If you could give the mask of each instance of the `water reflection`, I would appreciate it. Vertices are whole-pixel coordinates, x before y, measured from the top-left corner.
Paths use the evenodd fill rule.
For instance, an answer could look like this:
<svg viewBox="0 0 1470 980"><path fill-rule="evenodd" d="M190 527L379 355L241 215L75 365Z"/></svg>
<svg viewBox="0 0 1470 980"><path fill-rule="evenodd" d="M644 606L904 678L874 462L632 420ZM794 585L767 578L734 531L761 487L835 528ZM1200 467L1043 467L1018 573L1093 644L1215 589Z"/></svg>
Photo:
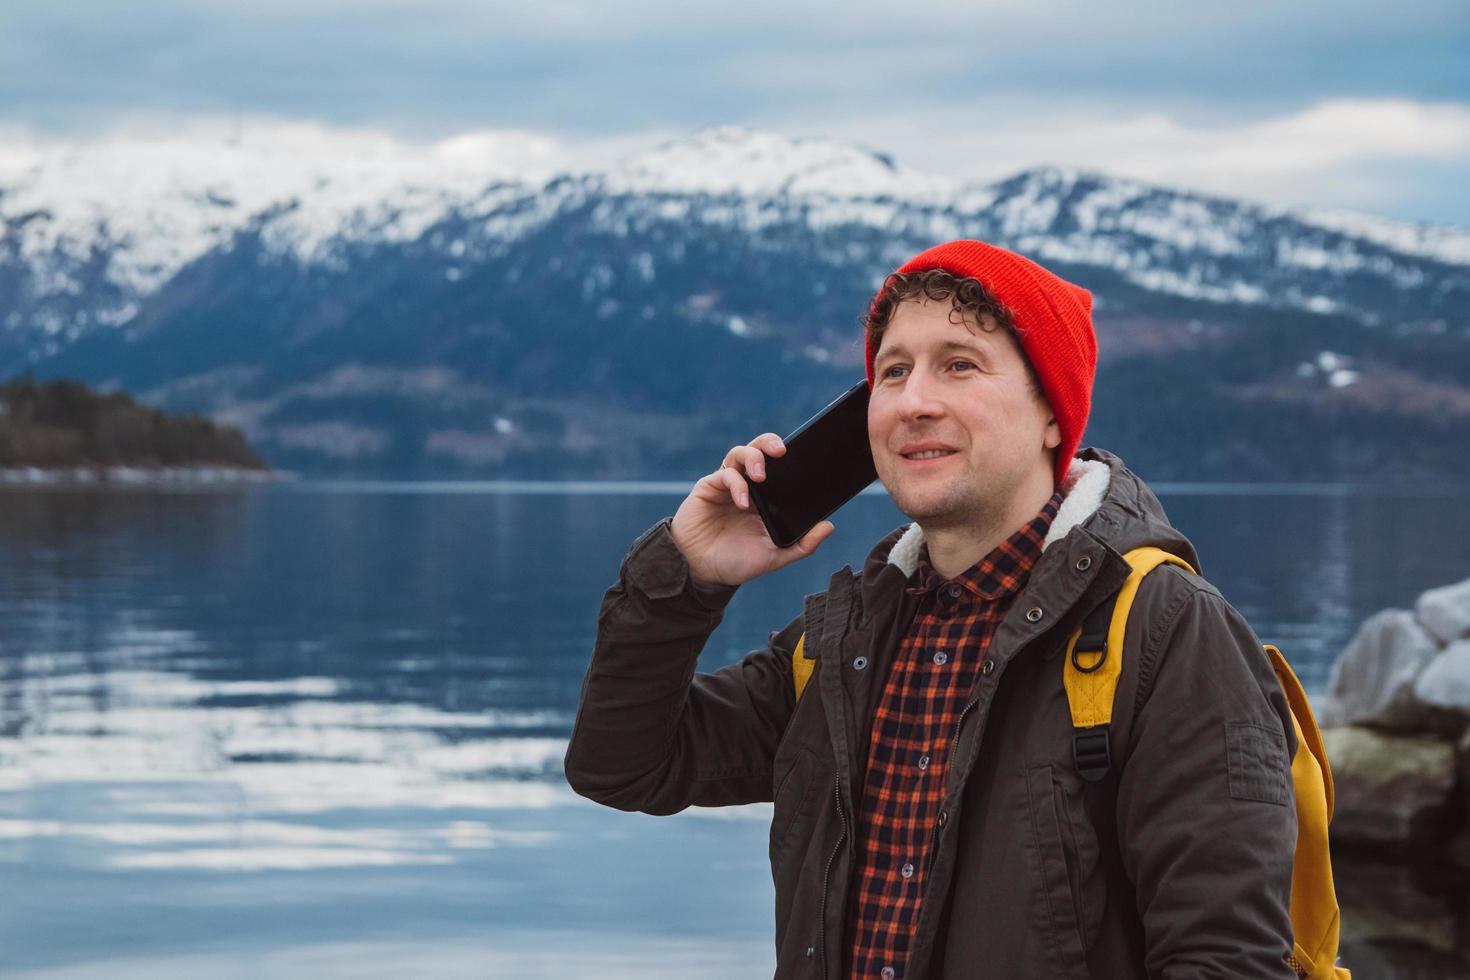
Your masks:
<svg viewBox="0 0 1470 980"><path fill-rule="evenodd" d="M549 709L495 709L459 714L411 704L384 704L343 698L345 684L337 678L304 676L288 680L204 681L183 670L148 669L147 665L181 653L195 663L201 645L190 633L118 638L106 670L73 653L15 657L8 687L14 735L0 743L0 787L13 797L65 785L69 808L110 813L108 822L37 819L0 819L0 839L62 838L118 848L100 858L105 866L120 868L192 867L236 870L449 862L453 851L479 847L545 844L549 833L499 830L483 822L459 820L417 829L319 827L250 818L254 814L305 815L392 808L493 810L552 806L563 793L552 778L558 772L565 739L539 734L569 728L569 716Z"/></svg>
<svg viewBox="0 0 1470 980"><path fill-rule="evenodd" d="M667 820L617 814L575 799L560 781L560 761L592 639L597 605L631 539L678 503L673 492L608 495L303 486L206 493L9 492L0 501L0 866L29 882L26 900L0 915L0 972L118 976L225 975L239 963L270 964L269 976L319 976L373 960L420 964L402 973L485 976L479 959L514 952L522 976L665 975L682 961L698 976L757 976L769 972L771 891L765 862L768 807L695 812ZM1470 568L1470 525L1427 540L1395 537L1412 505L1342 495L1275 497L1166 497L1172 517L1196 539L1210 576L1268 638L1279 637L1312 687L1359 618ZM850 504L818 558L743 588L701 660L707 669L735 659L800 610L800 600L902 519L883 496ZM1365 958L1416 938L1362 924ZM1458 924L1463 895L1412 890Z"/></svg>

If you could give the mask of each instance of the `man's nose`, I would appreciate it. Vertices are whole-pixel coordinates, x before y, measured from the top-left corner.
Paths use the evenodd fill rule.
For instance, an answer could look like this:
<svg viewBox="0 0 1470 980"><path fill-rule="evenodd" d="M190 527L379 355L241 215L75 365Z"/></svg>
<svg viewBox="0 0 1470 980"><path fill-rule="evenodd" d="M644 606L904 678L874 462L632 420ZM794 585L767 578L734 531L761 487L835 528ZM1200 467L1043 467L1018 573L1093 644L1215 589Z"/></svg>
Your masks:
<svg viewBox="0 0 1470 980"><path fill-rule="evenodd" d="M933 417L943 413L943 405L938 396L936 380L930 372L922 369L914 369L905 380L904 386L897 405L900 416L906 420Z"/></svg>

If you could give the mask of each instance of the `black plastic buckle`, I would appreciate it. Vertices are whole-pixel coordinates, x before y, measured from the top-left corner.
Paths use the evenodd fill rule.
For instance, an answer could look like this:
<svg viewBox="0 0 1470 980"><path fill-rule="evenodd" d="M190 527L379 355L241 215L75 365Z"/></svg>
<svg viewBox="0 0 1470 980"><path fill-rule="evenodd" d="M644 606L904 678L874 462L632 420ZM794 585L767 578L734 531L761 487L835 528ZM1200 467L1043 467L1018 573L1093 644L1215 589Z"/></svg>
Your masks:
<svg viewBox="0 0 1470 980"><path fill-rule="evenodd" d="M1097 782L1105 776L1111 767L1111 759L1108 724L1074 731L1074 760L1078 771L1087 782Z"/></svg>

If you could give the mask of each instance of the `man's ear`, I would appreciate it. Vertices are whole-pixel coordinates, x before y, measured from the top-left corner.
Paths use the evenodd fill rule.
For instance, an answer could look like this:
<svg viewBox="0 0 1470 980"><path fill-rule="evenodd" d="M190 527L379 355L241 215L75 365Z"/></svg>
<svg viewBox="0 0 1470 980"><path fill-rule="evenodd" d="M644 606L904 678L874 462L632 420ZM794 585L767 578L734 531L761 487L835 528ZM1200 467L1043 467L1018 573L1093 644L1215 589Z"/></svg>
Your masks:
<svg viewBox="0 0 1470 980"><path fill-rule="evenodd" d="M1044 437L1044 448L1051 449L1057 448L1060 444L1061 440L1059 425L1054 416L1051 416L1047 424Z"/></svg>

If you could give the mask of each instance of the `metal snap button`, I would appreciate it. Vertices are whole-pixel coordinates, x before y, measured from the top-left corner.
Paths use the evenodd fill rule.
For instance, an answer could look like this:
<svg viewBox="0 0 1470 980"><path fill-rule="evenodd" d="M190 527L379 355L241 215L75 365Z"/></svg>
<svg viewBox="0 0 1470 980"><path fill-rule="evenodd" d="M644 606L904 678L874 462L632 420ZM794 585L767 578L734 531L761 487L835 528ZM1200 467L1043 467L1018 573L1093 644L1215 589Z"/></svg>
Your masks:
<svg viewBox="0 0 1470 980"><path fill-rule="evenodd" d="M988 676L994 672L995 664L992 659L986 659L982 665L981 671L983 675Z"/></svg>
<svg viewBox="0 0 1470 980"><path fill-rule="evenodd" d="M1082 556L1077 560L1075 567L1080 571L1085 571L1091 567L1092 559L1088 556Z"/></svg>
<svg viewBox="0 0 1470 980"><path fill-rule="evenodd" d="M853 668L859 671L865 669L868 664L868 658L864 656L857 656L852 663Z"/></svg>
<svg viewBox="0 0 1470 980"><path fill-rule="evenodd" d="M945 827L948 819L946 811L941 811L938 816L937 821L938 826L941 828Z"/></svg>
<svg viewBox="0 0 1470 980"><path fill-rule="evenodd" d="M1039 607L1032 607L1026 614L1026 619L1030 622L1034 623L1040 621L1044 615L1043 610Z"/></svg>

